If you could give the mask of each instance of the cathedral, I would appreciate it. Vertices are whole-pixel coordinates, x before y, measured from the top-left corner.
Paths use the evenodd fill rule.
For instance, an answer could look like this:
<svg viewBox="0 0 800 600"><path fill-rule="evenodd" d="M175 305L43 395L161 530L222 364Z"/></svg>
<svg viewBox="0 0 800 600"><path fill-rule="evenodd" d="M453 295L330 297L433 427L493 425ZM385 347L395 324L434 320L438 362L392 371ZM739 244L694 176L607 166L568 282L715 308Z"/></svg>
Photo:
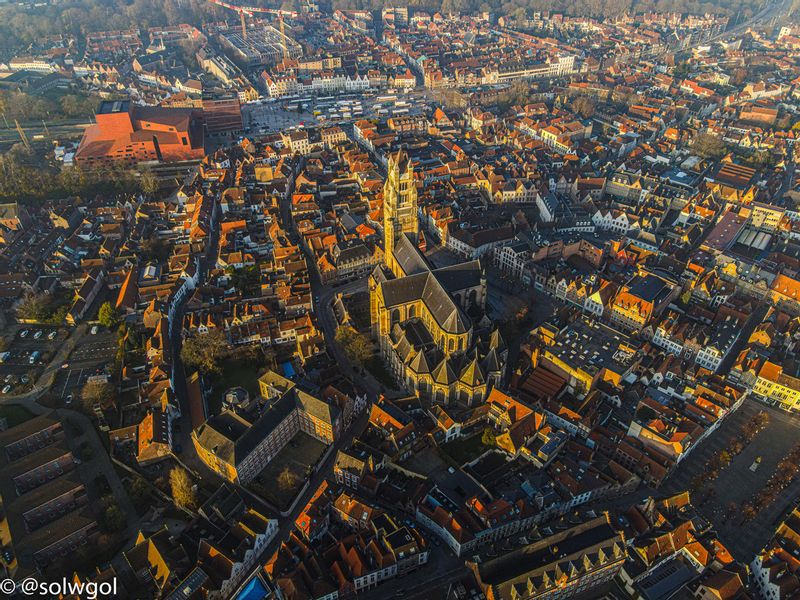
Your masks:
<svg viewBox="0 0 800 600"><path fill-rule="evenodd" d="M385 266L375 267L369 282L372 335L378 342L383 360L397 381L420 398L443 404L458 402L470 406L483 401L488 393L503 377L508 348L485 314L487 283L480 262L476 260L442 268L433 268L418 247L420 236L417 203L417 192L411 159L402 150L390 156L384 191L383 225Z"/></svg>

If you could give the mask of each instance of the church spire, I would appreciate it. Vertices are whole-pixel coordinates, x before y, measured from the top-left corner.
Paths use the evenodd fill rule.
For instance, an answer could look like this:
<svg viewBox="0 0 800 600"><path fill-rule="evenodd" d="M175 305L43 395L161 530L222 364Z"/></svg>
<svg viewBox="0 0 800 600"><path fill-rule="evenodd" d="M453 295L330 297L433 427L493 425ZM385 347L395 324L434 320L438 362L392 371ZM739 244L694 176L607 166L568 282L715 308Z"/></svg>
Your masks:
<svg viewBox="0 0 800 600"><path fill-rule="evenodd" d="M393 254L396 240L400 235L411 234L415 245L419 234L419 229L417 209L417 193L412 163L405 150L401 150L389 156L388 175L384 187L383 199L384 203L383 213L384 227L384 250L386 263L392 271L396 271Z"/></svg>

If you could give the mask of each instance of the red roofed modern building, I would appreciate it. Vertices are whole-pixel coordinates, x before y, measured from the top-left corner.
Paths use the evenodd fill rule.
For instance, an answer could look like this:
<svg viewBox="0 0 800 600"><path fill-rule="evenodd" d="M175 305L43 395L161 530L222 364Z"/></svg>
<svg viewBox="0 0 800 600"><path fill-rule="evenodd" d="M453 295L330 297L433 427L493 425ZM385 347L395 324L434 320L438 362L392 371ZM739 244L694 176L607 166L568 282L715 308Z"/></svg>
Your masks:
<svg viewBox="0 0 800 600"><path fill-rule="evenodd" d="M109 163L122 163L130 165L140 162L176 162L199 159L204 156L204 142L202 116L198 111L187 109L138 106L126 101L103 101L96 115L96 124L87 128L75 156L76 163L84 165L93 165Z"/></svg>

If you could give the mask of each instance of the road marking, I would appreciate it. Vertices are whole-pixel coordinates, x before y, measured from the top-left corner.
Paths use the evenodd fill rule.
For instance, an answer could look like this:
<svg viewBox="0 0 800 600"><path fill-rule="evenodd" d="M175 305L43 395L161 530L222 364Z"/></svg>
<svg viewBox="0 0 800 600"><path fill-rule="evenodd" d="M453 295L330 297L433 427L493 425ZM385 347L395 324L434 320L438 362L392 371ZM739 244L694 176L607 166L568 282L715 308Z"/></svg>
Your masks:
<svg viewBox="0 0 800 600"><path fill-rule="evenodd" d="M68 385L71 374L71 370L67 373L67 377L65 381L64 386L62 390L61 396L62 400L65 396L65 393Z"/></svg>

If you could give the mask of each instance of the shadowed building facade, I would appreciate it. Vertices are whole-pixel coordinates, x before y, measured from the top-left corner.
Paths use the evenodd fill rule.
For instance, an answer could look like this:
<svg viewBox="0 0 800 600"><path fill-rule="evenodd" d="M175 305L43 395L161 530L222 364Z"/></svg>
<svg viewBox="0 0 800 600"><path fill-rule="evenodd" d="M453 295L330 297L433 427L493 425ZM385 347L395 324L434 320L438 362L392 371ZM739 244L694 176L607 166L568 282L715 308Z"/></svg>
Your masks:
<svg viewBox="0 0 800 600"><path fill-rule="evenodd" d="M592 520L562 531L502 556L479 564L467 561L467 566L472 570L479 585L489 600L518 600L555 599L601 597L601 593L594 594L610 582L621 569L627 557L626 541L624 535L611 527L607 513Z"/></svg>

